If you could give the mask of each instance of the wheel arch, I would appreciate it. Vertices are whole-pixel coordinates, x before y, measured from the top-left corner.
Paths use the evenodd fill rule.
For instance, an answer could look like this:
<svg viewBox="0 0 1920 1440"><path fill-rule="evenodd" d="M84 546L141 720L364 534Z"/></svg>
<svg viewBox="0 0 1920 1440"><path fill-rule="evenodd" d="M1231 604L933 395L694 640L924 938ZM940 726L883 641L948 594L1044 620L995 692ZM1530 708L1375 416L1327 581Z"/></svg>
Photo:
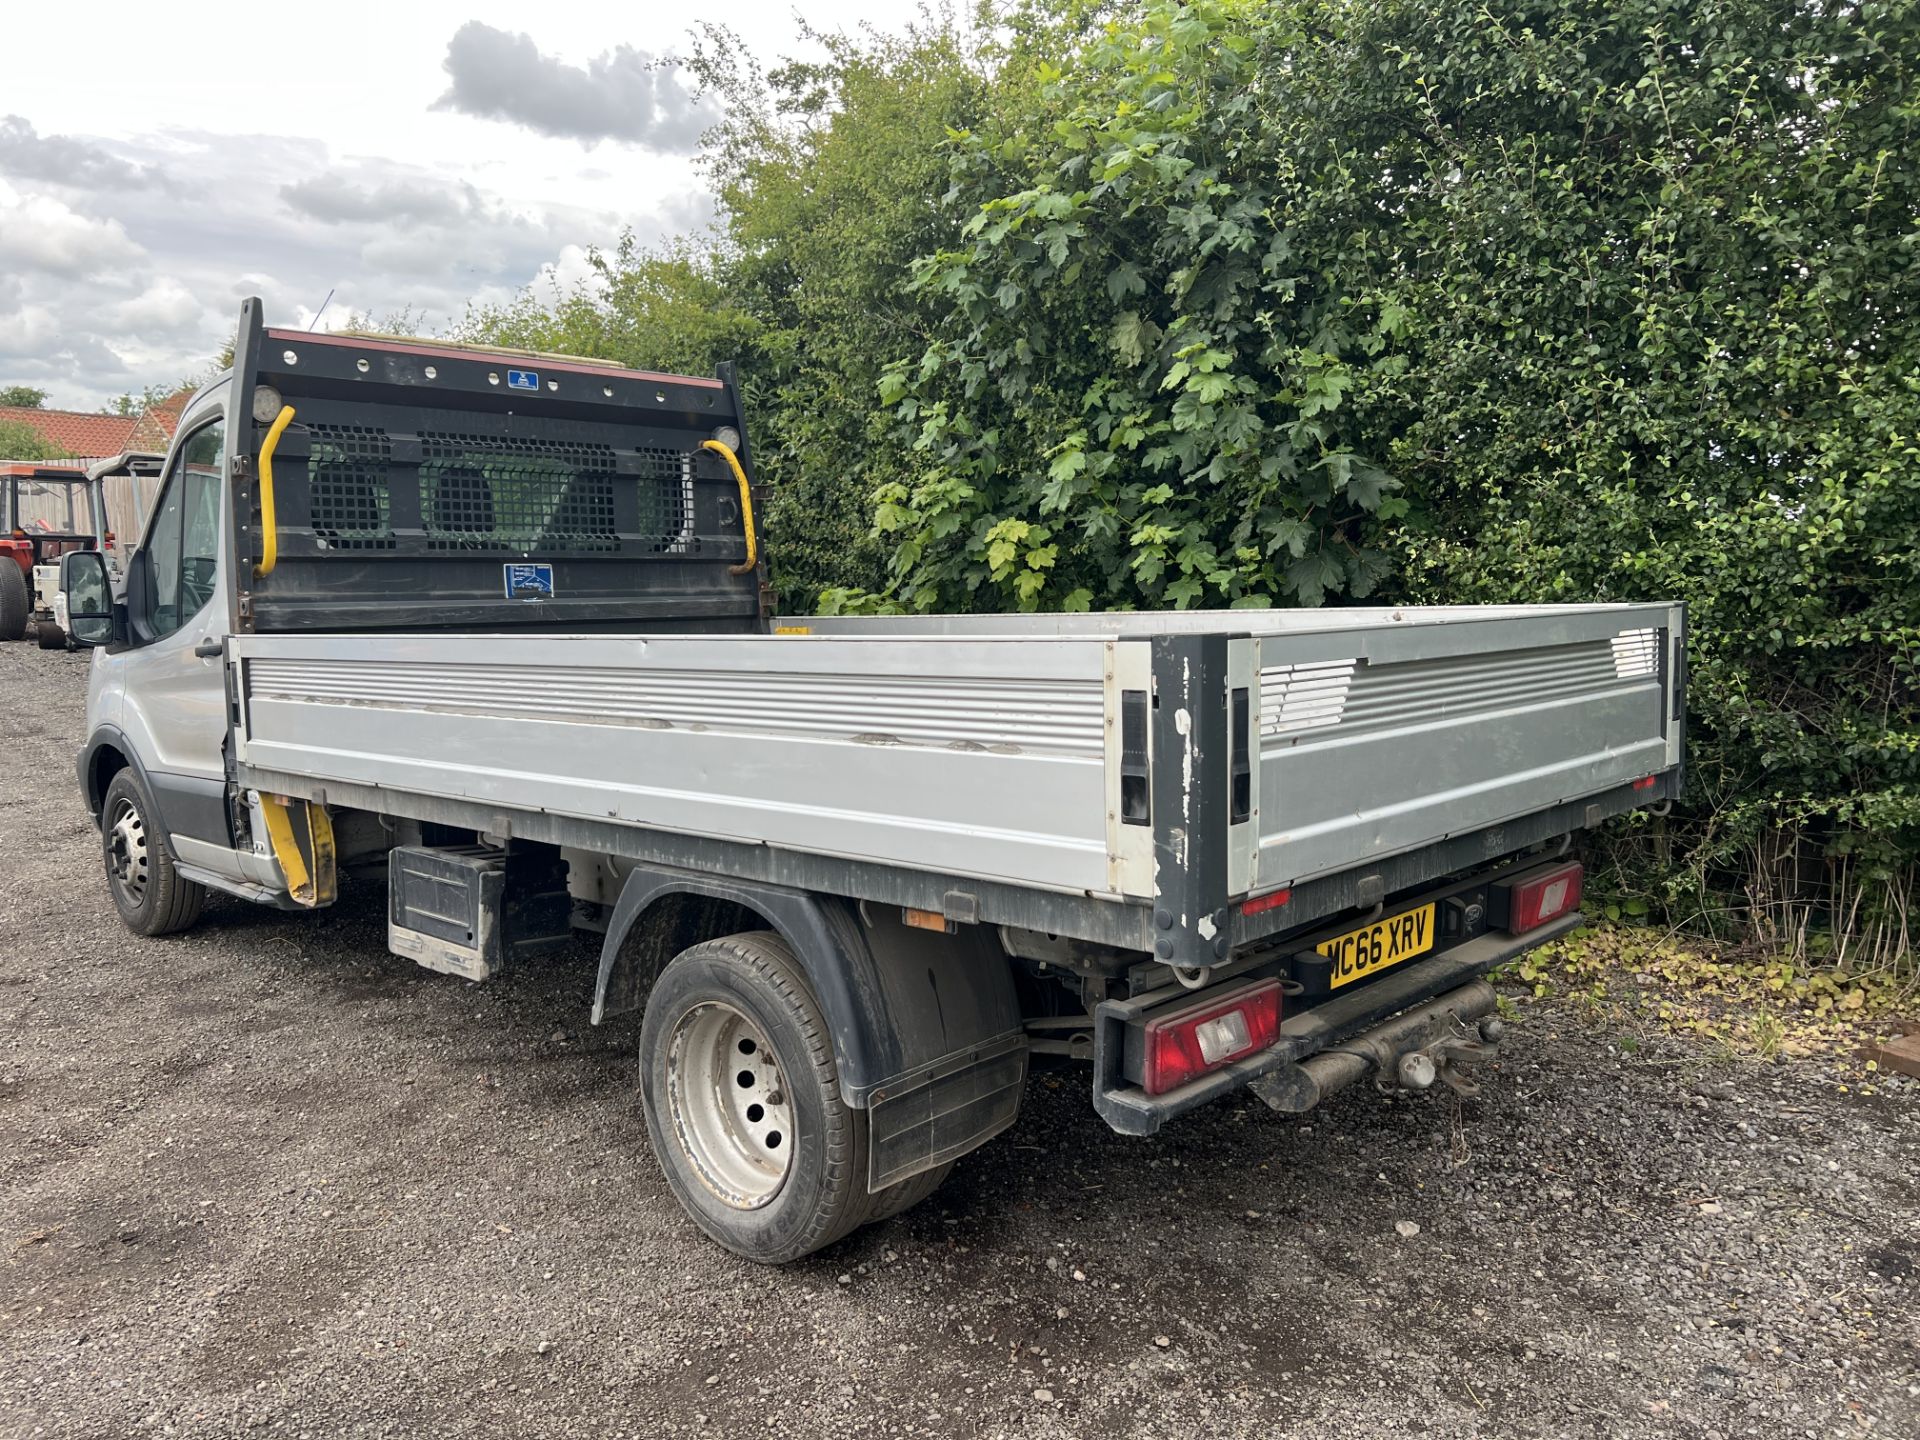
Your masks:
<svg viewBox="0 0 1920 1440"><path fill-rule="evenodd" d="M839 896L646 864L630 872L611 917L602 950L592 1020L642 1008L653 981L672 958L690 945L749 929L773 929L794 953L830 1030L842 1094L856 1109L927 1083L927 1072L993 1045L1008 1046L1021 1037L1021 1017L1010 963L991 928L965 925L952 935L907 928L892 907L861 907Z"/></svg>
<svg viewBox="0 0 1920 1440"><path fill-rule="evenodd" d="M80 786L90 814L97 828L107 788L120 770L132 767L151 798L153 789L135 751L121 732L111 726L104 726L94 732L78 757L77 770Z"/></svg>

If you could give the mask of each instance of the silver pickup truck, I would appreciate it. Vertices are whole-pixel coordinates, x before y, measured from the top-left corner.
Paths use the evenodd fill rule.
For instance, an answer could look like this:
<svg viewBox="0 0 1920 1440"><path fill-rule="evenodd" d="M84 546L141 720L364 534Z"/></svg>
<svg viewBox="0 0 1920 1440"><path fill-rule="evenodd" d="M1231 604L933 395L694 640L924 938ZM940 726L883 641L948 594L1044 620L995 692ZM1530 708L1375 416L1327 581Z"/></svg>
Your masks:
<svg viewBox="0 0 1920 1440"><path fill-rule="evenodd" d="M640 1094L655 1154L676 1195L707 1234L751 1259L786 1262L925 1198L959 1158L1014 1122L1032 1059L1086 1067L1094 1109L1115 1129L1140 1136L1241 1086L1291 1113L1352 1082L1462 1088L1501 1038L1486 971L1580 922L1576 832L1678 794L1683 757L1682 608L1669 604L861 619L781 618L770 613L736 384L411 341L271 330L247 302L232 368L187 409L120 601L93 553L67 556L62 577L73 632L96 649L79 783L100 829L108 886L128 926L154 936L193 925L210 890L296 911L329 905L345 886L384 882L393 953L478 983L586 932L602 937L592 1019L640 1010Z"/></svg>

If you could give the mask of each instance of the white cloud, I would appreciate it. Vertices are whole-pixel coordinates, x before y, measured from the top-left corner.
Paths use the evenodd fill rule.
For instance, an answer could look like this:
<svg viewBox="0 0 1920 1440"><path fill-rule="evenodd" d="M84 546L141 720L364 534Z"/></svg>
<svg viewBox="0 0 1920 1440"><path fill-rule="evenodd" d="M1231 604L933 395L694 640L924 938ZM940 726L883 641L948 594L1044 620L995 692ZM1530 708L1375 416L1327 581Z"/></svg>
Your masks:
<svg viewBox="0 0 1920 1440"><path fill-rule="evenodd" d="M30 382L53 390L53 404L86 408L119 393L197 373L229 338L242 298L260 295L270 324L306 325L331 289L336 293L320 324L341 325L354 313L380 318L406 311L426 329L450 324L477 298L507 297L552 270L567 280L586 273L586 248L614 244L625 222L615 211L505 196L458 174L381 158L334 156L323 143L303 137L167 132L127 141L87 141L91 178L123 163L152 181L135 192L17 177L0 181L0 311L11 317L10 334L0 338L0 383ZM644 242L665 239L685 216L710 214L710 201L684 184L667 189L633 220ZM283 185L261 182L261 175L299 176ZM68 138L51 134L41 143L58 147Z"/></svg>
<svg viewBox="0 0 1920 1440"><path fill-rule="evenodd" d="M443 66L452 83L433 107L511 123L547 136L576 139L590 147L606 139L667 152L691 153L719 114L709 102L694 95L682 79L678 61L620 44L576 66L540 50L529 35L501 30L474 19L459 28L449 41Z"/></svg>
<svg viewBox="0 0 1920 1440"><path fill-rule="evenodd" d="M385 178L363 181L335 172L327 172L279 188L280 198L294 210L327 224L372 223L407 225L449 224L486 214L487 200L472 184L450 184L436 177Z"/></svg>
<svg viewBox="0 0 1920 1440"><path fill-rule="evenodd" d="M543 287L552 286L563 292L569 292L580 285L598 280L598 272L591 266L588 248L574 243L562 246L557 259L540 266L537 283Z"/></svg>
<svg viewBox="0 0 1920 1440"><path fill-rule="evenodd" d="M94 144L64 136L41 137L24 117L17 115L0 116L0 173L60 184L76 188L138 188L163 184L161 174L147 167L136 166Z"/></svg>
<svg viewBox="0 0 1920 1440"><path fill-rule="evenodd" d="M199 326L204 319L205 298L194 294L176 279L153 280L139 295L110 307L105 313L110 322L123 330L148 331L157 330L171 336L190 326Z"/></svg>
<svg viewBox="0 0 1920 1440"><path fill-rule="evenodd" d="M459 242L444 231L411 231L406 234L376 233L358 251L360 261L370 271L398 277L432 280L444 275L447 267L449 245Z"/></svg>
<svg viewBox="0 0 1920 1440"><path fill-rule="evenodd" d="M59 316L51 307L40 304L16 304L0 309L0 356L9 359L32 357L58 348L64 328Z"/></svg>
<svg viewBox="0 0 1920 1440"><path fill-rule="evenodd" d="M0 374L7 383L25 383L55 391L78 373L91 377L103 398L131 386L132 373L123 357L94 331L73 325L55 306L36 302L0 308ZM61 403L57 393L53 403Z"/></svg>
<svg viewBox="0 0 1920 1440"><path fill-rule="evenodd" d="M146 252L130 238L118 219L93 219L81 214L51 195L28 193L11 204L0 205L0 262L23 272L42 272L71 279L111 283L118 279L116 273L143 260Z"/></svg>

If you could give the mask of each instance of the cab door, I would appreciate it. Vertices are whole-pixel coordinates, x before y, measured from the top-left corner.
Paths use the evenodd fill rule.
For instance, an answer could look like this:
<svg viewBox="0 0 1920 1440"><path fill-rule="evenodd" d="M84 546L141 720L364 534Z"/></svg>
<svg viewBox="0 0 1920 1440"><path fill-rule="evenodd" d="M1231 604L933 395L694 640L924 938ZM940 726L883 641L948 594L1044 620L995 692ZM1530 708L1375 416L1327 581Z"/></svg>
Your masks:
<svg viewBox="0 0 1920 1440"><path fill-rule="evenodd" d="M128 645L109 661L119 670L120 724L143 766L161 821L180 860L231 876L240 873L227 814L225 752L227 731L223 641L228 628L230 577L224 573L222 534L226 480L226 425L222 397L195 405L185 419L142 540L127 564Z"/></svg>

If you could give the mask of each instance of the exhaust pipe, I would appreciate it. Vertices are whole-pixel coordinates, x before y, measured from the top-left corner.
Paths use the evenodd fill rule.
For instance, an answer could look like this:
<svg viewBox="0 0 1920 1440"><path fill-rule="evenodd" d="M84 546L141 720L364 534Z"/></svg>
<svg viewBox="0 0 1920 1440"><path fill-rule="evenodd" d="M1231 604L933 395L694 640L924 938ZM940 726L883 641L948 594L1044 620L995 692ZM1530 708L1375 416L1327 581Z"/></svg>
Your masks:
<svg viewBox="0 0 1920 1440"><path fill-rule="evenodd" d="M1273 1109L1290 1114L1301 1114L1368 1074L1376 1073L1412 1090L1426 1090L1438 1078L1469 1095L1476 1087L1452 1070L1456 1062L1493 1059L1504 1025L1492 1016L1497 1004L1492 985L1479 979L1348 1038L1337 1047L1251 1080L1250 1088Z"/></svg>

